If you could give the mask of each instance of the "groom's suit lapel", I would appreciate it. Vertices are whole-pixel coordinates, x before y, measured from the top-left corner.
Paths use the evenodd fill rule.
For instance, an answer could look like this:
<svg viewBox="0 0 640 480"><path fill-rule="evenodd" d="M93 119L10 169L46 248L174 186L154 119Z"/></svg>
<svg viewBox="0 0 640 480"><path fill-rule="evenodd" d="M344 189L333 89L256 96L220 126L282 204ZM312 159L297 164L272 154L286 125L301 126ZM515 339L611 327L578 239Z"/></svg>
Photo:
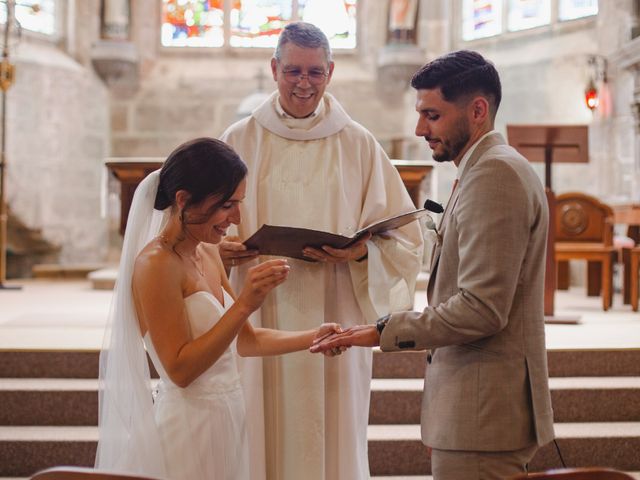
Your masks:
<svg viewBox="0 0 640 480"><path fill-rule="evenodd" d="M497 145L505 145L506 142L500 133L495 133L488 136L479 143L472 154L467 163L464 170L461 174L457 185L454 189L443 213L437 228L437 240L431 262L430 275L427 287L427 293L429 300L433 292L434 284L443 244L446 229L456 205L466 177L468 173L484 154L491 148Z"/></svg>

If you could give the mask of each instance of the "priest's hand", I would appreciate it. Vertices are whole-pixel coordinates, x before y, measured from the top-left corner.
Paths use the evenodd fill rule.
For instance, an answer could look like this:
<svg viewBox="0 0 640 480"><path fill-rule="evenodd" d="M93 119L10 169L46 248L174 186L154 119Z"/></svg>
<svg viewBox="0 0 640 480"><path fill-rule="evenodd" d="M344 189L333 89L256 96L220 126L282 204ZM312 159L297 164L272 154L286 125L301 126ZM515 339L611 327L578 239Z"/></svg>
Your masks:
<svg viewBox="0 0 640 480"><path fill-rule="evenodd" d="M352 346L371 347L379 345L380 337L376 325L358 325L348 328L340 333L336 333L321 340L314 340L314 344L310 348L310 352L314 353L332 351Z"/></svg>
<svg viewBox="0 0 640 480"><path fill-rule="evenodd" d="M339 249L334 248L325 245L320 249L309 247L304 248L303 253L305 256L312 260L329 263L345 263L352 260L361 261L366 259L368 251L366 242L371 238L371 234L367 232L367 234L351 245L347 248Z"/></svg>
<svg viewBox="0 0 640 480"><path fill-rule="evenodd" d="M219 243L219 252L224 264L226 270L228 271L231 267L240 265L256 258L259 253L257 250L249 250L245 245L241 243L239 237L229 236Z"/></svg>

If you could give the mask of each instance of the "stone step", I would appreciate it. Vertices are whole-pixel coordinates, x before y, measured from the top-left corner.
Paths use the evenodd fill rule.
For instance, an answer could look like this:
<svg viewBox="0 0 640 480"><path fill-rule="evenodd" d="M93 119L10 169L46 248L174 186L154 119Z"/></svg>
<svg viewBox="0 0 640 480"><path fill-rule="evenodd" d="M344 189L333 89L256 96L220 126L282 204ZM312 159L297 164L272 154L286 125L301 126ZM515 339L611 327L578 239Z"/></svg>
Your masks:
<svg viewBox="0 0 640 480"><path fill-rule="evenodd" d="M558 446L568 467L602 466L628 471L640 471L640 422L615 422L611 423L561 423L555 425ZM426 452L426 447L420 442L420 425L370 425L368 430L369 442L369 458L372 475L424 475L430 473L430 462ZM561 462L553 442L539 450L530 466L532 472L562 467Z"/></svg>
<svg viewBox="0 0 640 480"><path fill-rule="evenodd" d="M548 351L549 377L623 376L640 376L640 349L613 349L561 349ZM424 378L426 365L426 352L383 352L378 349L374 349L373 362L373 378Z"/></svg>
<svg viewBox="0 0 640 480"><path fill-rule="evenodd" d="M56 465L68 465L89 466L93 464L98 433L97 427L0 427L0 475L7 477L28 476L38 470ZM628 471L640 471L640 422L617 422L613 423L574 423L556 424L557 442L566 464L571 467L602 466ZM369 459L372 475L426 475L430 473L430 464L425 446L420 442L420 425L373 425L368 428L369 444ZM538 452L531 465L532 472L561 467L561 462L552 442Z"/></svg>
<svg viewBox="0 0 640 480"><path fill-rule="evenodd" d="M640 377L558 377L550 379L550 385L555 422L608 422L635 421L640 419ZM372 388L369 424L419 424L423 386L423 379L373 379L371 384Z"/></svg>
<svg viewBox="0 0 640 480"><path fill-rule="evenodd" d="M71 279L85 279L92 272L104 268L104 264L85 263L69 264L61 264L54 263L50 264L37 264L32 267L32 274L34 278L41 279L62 279L66 280Z"/></svg>
<svg viewBox="0 0 640 480"><path fill-rule="evenodd" d="M98 379L26 379L0 379L0 425L27 426L33 425L48 426L58 425L63 426L96 426L98 421Z"/></svg>
<svg viewBox="0 0 640 480"><path fill-rule="evenodd" d="M94 379L98 378L99 366L99 351L95 350L0 350L0 378L47 378ZM157 379L157 373L150 361L151 375Z"/></svg>
<svg viewBox="0 0 640 480"><path fill-rule="evenodd" d="M0 475L17 477L30 475L45 468L61 465L92 466L94 462L98 431L97 427L77 427L0 427L0 460Z"/></svg>
<svg viewBox="0 0 640 480"><path fill-rule="evenodd" d="M113 290L115 286L117 275L118 266L103 268L91 272L86 276L91 283L93 289L98 290Z"/></svg>
<svg viewBox="0 0 640 480"><path fill-rule="evenodd" d="M97 378L99 369L99 354L94 350L80 350L76 351L68 350L25 351L17 350L2 350L0 354L0 378L70 378L93 379Z"/></svg>
<svg viewBox="0 0 640 480"><path fill-rule="evenodd" d="M99 352L95 350L0 350L0 378L97 378ZM550 377L615 376L640 376L640 348L638 349L565 350L548 350ZM423 378L426 364L426 352L401 352L397 353L383 352L374 348L373 365L373 378Z"/></svg>
<svg viewBox="0 0 640 480"><path fill-rule="evenodd" d="M97 379L39 379L19 378L15 379L0 379L0 425L89 426L97 424L98 408ZM550 379L553 408L556 422L608 422L631 421L640 419L640 377L559 377ZM373 379L369 424L419 424L423 384L423 379Z"/></svg>

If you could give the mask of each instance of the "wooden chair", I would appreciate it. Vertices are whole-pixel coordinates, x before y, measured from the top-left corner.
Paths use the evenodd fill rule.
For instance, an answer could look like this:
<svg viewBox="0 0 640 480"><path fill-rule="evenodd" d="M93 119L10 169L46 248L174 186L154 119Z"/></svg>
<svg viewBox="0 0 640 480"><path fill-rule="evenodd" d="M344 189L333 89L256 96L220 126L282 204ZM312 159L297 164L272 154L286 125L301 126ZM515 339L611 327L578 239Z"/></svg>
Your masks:
<svg viewBox="0 0 640 480"><path fill-rule="evenodd" d="M612 302L613 289L612 285L613 273L613 264L615 260L616 250L613 244L613 210L608 206L594 197L578 192L570 192L556 196L555 247L556 263L560 271L561 264L573 260L584 260L588 262L597 262L600 266L601 286L600 290L604 311L608 310Z"/></svg>
<svg viewBox="0 0 640 480"><path fill-rule="evenodd" d="M621 471L612 469L593 467L591 468L559 469L518 475L510 478L509 480L524 480L528 479L545 480L633 480L633 477Z"/></svg>
<svg viewBox="0 0 640 480"><path fill-rule="evenodd" d="M150 477L144 477L128 474L120 474L98 471L91 468L63 466L64 467L54 467L38 472L31 477L31 480L155 480Z"/></svg>

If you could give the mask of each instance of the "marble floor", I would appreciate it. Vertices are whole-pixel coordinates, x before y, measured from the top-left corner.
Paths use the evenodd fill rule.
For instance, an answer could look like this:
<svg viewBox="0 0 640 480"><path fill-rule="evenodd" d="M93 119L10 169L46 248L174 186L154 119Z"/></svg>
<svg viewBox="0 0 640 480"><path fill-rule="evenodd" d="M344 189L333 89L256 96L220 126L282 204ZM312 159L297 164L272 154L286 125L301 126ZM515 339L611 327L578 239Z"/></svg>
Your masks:
<svg viewBox="0 0 640 480"><path fill-rule="evenodd" d="M30 280L8 281L7 285L21 285L21 290L0 290L0 349L97 349L101 346L105 321L107 317L112 296L111 291L93 290L89 281L49 280ZM640 313L631 311L630 305L623 305L620 294L615 294L612 308L606 312L602 311L600 297L587 297L583 288L573 288L568 291L557 291L556 296L556 314L560 316L578 316L580 324L574 325L546 324L548 349L640 348ZM421 310L426 303L426 296L423 290L416 293L415 308Z"/></svg>

